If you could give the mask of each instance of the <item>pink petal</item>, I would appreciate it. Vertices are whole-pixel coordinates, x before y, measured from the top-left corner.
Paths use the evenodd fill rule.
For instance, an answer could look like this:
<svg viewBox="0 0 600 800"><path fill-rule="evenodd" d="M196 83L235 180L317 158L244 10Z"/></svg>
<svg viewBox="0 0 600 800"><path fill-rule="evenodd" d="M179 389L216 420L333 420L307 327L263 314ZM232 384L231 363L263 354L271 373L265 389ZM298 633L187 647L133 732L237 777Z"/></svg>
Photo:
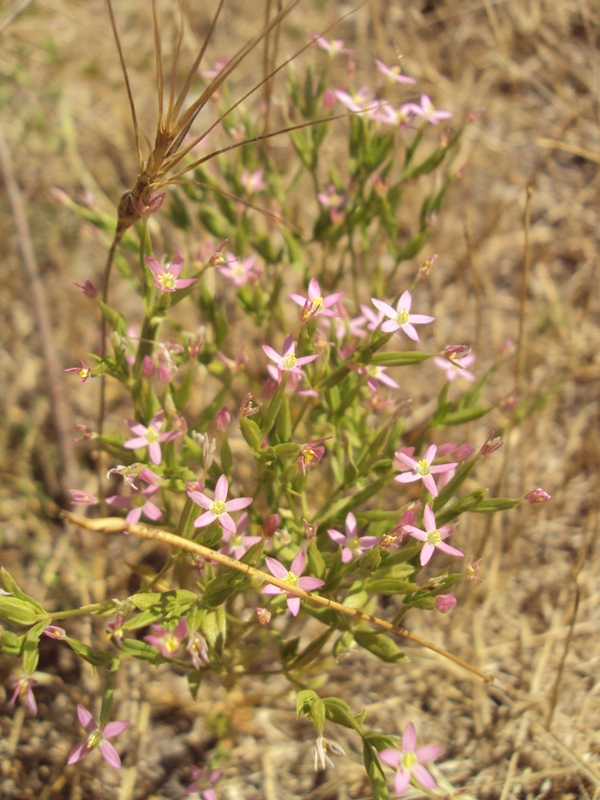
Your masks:
<svg viewBox="0 0 600 800"><path fill-rule="evenodd" d="M290 570L294 575L298 576L303 572L306 562L307 555L305 550L301 549L294 558L291 565Z"/></svg>
<svg viewBox="0 0 600 800"><path fill-rule="evenodd" d="M127 449L133 449L142 448L148 446L148 443L145 436L147 429L144 428L144 435L129 440L125 442L123 446Z"/></svg>
<svg viewBox="0 0 600 800"><path fill-rule="evenodd" d="M289 296L294 302L303 307L305 307L304 306L306 302L306 298L296 293L291 293Z"/></svg>
<svg viewBox="0 0 600 800"><path fill-rule="evenodd" d="M431 558L436 548L433 545L426 542L423 547L421 553L420 560L421 566L425 566Z"/></svg>
<svg viewBox="0 0 600 800"><path fill-rule="evenodd" d="M402 451L398 451L394 454L396 458L408 466L409 468L414 469L418 466L418 461Z"/></svg>
<svg viewBox="0 0 600 800"><path fill-rule="evenodd" d="M142 508L140 507L138 508L132 508L126 516L126 522L133 524L137 524L140 520L142 512Z"/></svg>
<svg viewBox="0 0 600 800"><path fill-rule="evenodd" d="M398 767L401 762L402 754L401 752L395 749L388 748L380 752L379 755L380 760L387 765L395 768Z"/></svg>
<svg viewBox="0 0 600 800"><path fill-rule="evenodd" d="M414 752L416 745L417 740L416 731L413 723L411 722L406 725L402 738L402 750L405 752Z"/></svg>
<svg viewBox="0 0 600 800"><path fill-rule="evenodd" d="M381 300L372 297L371 301L376 308L386 316L390 317L391 319L395 319L396 315L396 311L393 307Z"/></svg>
<svg viewBox="0 0 600 800"><path fill-rule="evenodd" d="M108 739L113 738L121 733L129 726L130 722L128 721L114 721L109 723L102 728L102 732L105 738ZM177 627L174 632L177 631Z"/></svg>
<svg viewBox="0 0 600 800"><path fill-rule="evenodd" d="M165 271L159 262L155 259L149 256L145 256L145 262L152 272L157 278L161 276Z"/></svg>
<svg viewBox="0 0 600 800"><path fill-rule="evenodd" d="M418 764L413 767L413 775L425 788L430 789L435 789L437 785L434 779L427 769L420 764Z"/></svg>
<svg viewBox="0 0 600 800"><path fill-rule="evenodd" d="M173 276L177 277L179 274L183 265L184 261L183 256L179 250L176 254L169 266L169 271Z"/></svg>
<svg viewBox="0 0 600 800"><path fill-rule="evenodd" d="M427 536L426 532L423 531L411 525L405 525L403 529L409 532L411 536L421 541L426 541Z"/></svg>
<svg viewBox="0 0 600 800"><path fill-rule="evenodd" d="M288 575L288 570L278 561L270 557L266 557L265 562L271 574L281 580L287 579Z"/></svg>
<svg viewBox="0 0 600 800"><path fill-rule="evenodd" d="M186 279L177 279L174 285L174 289L178 290L186 288L196 282L196 278L190 278Z"/></svg>
<svg viewBox="0 0 600 800"><path fill-rule="evenodd" d="M436 530L436 523L434 513L430 505L426 504L424 511L424 516L425 528L427 532L430 532Z"/></svg>
<svg viewBox="0 0 600 800"><path fill-rule="evenodd" d="M436 317L427 315L414 314L409 316L409 322L415 324L426 324L434 321Z"/></svg>
<svg viewBox="0 0 600 800"><path fill-rule="evenodd" d="M282 350L282 355L284 356L290 354L295 354L295 344L293 339L291 335L285 337Z"/></svg>
<svg viewBox="0 0 600 800"><path fill-rule="evenodd" d="M444 747L441 745L427 745L416 750L416 754L419 762L425 763L436 760L444 751Z"/></svg>
<svg viewBox="0 0 600 800"><path fill-rule="evenodd" d="M212 505L212 501L204 494L197 491L192 491L188 493L188 497L195 503L203 508L208 510Z"/></svg>
<svg viewBox="0 0 600 800"><path fill-rule="evenodd" d="M346 543L346 536L340 532L333 529L328 529L327 533L334 542L343 547Z"/></svg>
<svg viewBox="0 0 600 800"><path fill-rule="evenodd" d="M97 725L91 713L83 706L80 703L77 707L77 714L79 721L82 726L86 731L86 733L90 733L97 730Z"/></svg>
<svg viewBox="0 0 600 800"><path fill-rule="evenodd" d="M390 319L382 323L381 328L382 332L390 333L394 332L400 329L400 324L394 320Z"/></svg>
<svg viewBox="0 0 600 800"><path fill-rule="evenodd" d="M295 596L290 596L288 593L287 600L287 605L290 612L293 616L297 616L299 612L300 606L300 598Z"/></svg>
<svg viewBox="0 0 600 800"><path fill-rule="evenodd" d="M232 534L236 533L236 526L234 520L226 511L218 516L218 520L220 525L221 525L222 529Z"/></svg>
<svg viewBox="0 0 600 800"><path fill-rule="evenodd" d="M72 750L69 755L67 760L67 764L71 765L80 761L90 752L89 748L87 746L87 738L77 744Z"/></svg>
<svg viewBox="0 0 600 800"><path fill-rule="evenodd" d="M309 591L319 588L324 585L324 581L320 579L312 577L299 577L298 584L299 588Z"/></svg>
<svg viewBox="0 0 600 800"><path fill-rule="evenodd" d="M249 506L253 501L253 499L249 497L241 497L243 498L232 499L226 503L226 507L227 511L237 511L245 508Z"/></svg>
<svg viewBox="0 0 600 800"><path fill-rule="evenodd" d="M425 487L430 493L434 497L438 497L438 489L434 479L432 475L426 475L422 477L423 483Z"/></svg>
<svg viewBox="0 0 600 800"><path fill-rule="evenodd" d="M215 501L220 502L225 501L227 497L228 489L228 479L223 473L219 478L216 484L214 496Z"/></svg>
<svg viewBox="0 0 600 800"><path fill-rule="evenodd" d="M207 526L217 518L211 511L207 511L199 517L195 519L194 523L194 527L198 528Z"/></svg>
<svg viewBox="0 0 600 800"><path fill-rule="evenodd" d="M439 542L437 546L438 549L450 555L457 556L462 556L465 554L457 549L450 546L443 542Z"/></svg>
<svg viewBox="0 0 600 800"><path fill-rule="evenodd" d="M395 777L394 786L397 797L398 796L402 795L408 786L410 781L410 771L402 766L396 773Z"/></svg>
<svg viewBox="0 0 600 800"><path fill-rule="evenodd" d="M276 363L280 365L282 358L274 349L267 345L262 345L262 348L266 355Z"/></svg>
<svg viewBox="0 0 600 800"><path fill-rule="evenodd" d="M285 592L284 590L271 584L267 584L262 588L261 593L269 595L275 595L284 594Z"/></svg>
<svg viewBox="0 0 600 800"><path fill-rule="evenodd" d="M151 460L153 464L157 465L161 463L161 448L159 442L153 442L148 445L148 453Z"/></svg>
<svg viewBox="0 0 600 800"><path fill-rule="evenodd" d="M394 480L395 480L401 483L407 483L416 481L420 479L420 476L414 473L402 473L395 476Z"/></svg>
<svg viewBox="0 0 600 800"><path fill-rule="evenodd" d="M100 743L99 748L101 754L108 764L117 769L121 768L121 763L119 755L111 743L105 740Z"/></svg>
<svg viewBox="0 0 600 800"><path fill-rule="evenodd" d="M349 512L346 517L345 526L346 533L348 537L355 537L357 533L357 524L356 519L353 513Z"/></svg>
<svg viewBox="0 0 600 800"><path fill-rule="evenodd" d="M448 472L458 466L458 462L449 463L440 465L435 465L430 467L430 472L434 474L438 474Z"/></svg>
<svg viewBox="0 0 600 800"><path fill-rule="evenodd" d="M142 509L145 516L149 519L153 521L159 521L162 517L162 512L155 504L151 502L147 502Z"/></svg>
<svg viewBox="0 0 600 800"><path fill-rule="evenodd" d="M319 354L315 354L309 356L301 357L296 359L296 365L299 366L309 363L313 361L319 357Z"/></svg>
<svg viewBox="0 0 600 800"><path fill-rule="evenodd" d="M411 340L416 341L420 341L418 334L415 328L411 324L407 322L400 326L403 331ZM382 325L382 330L384 329Z"/></svg>

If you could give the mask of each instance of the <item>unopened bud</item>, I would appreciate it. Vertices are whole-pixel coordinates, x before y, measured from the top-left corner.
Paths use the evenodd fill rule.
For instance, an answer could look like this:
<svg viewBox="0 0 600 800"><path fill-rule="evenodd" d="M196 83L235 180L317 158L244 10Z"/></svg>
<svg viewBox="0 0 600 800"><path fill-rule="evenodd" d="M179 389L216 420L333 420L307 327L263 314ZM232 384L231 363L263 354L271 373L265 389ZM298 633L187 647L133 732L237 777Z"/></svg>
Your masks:
<svg viewBox="0 0 600 800"><path fill-rule="evenodd" d="M528 503L533 504L545 503L551 499L551 495L542 489L538 487L524 495L524 498Z"/></svg>
<svg viewBox="0 0 600 800"><path fill-rule="evenodd" d="M222 407L217 413L215 419L215 424L218 430L224 432L229 428L232 422L232 416L230 411L226 407Z"/></svg>
<svg viewBox="0 0 600 800"><path fill-rule="evenodd" d="M453 608L456 606L457 602L455 597L449 593L445 595L438 595L435 597L434 604L435 608L442 613L446 614Z"/></svg>
<svg viewBox="0 0 600 800"><path fill-rule="evenodd" d="M279 514L275 513L268 516L264 522L262 531L265 538L272 538L277 530L281 522L281 518Z"/></svg>

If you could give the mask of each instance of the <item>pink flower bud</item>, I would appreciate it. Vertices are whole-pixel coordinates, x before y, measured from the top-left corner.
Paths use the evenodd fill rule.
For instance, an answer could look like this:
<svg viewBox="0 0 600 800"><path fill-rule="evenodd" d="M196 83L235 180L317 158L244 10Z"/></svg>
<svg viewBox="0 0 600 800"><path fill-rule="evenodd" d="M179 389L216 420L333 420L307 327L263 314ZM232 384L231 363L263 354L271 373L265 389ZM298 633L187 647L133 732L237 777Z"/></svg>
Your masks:
<svg viewBox="0 0 600 800"><path fill-rule="evenodd" d="M273 537L281 522L281 518L279 514L275 513L268 516L265 521L263 525L262 533L265 538L271 538Z"/></svg>
<svg viewBox="0 0 600 800"><path fill-rule="evenodd" d="M75 286L76 286L88 297L92 299L96 298L98 294L98 291L90 280L88 278L82 283L75 282Z"/></svg>
<svg viewBox="0 0 600 800"><path fill-rule="evenodd" d="M533 504L545 503L551 499L551 495L550 495L542 489L538 487L524 495L524 498L528 503Z"/></svg>
<svg viewBox="0 0 600 800"><path fill-rule="evenodd" d="M439 595L435 597L434 604L435 608L442 613L447 614L457 603L456 598L450 594L444 595Z"/></svg>
<svg viewBox="0 0 600 800"><path fill-rule="evenodd" d="M218 430L225 432L230 426L232 422L232 416L230 411L226 407L222 407L217 413L215 419L215 423Z"/></svg>
<svg viewBox="0 0 600 800"><path fill-rule="evenodd" d="M61 640L66 638L66 631L62 627L51 625L49 625L44 629L43 634L48 637Z"/></svg>

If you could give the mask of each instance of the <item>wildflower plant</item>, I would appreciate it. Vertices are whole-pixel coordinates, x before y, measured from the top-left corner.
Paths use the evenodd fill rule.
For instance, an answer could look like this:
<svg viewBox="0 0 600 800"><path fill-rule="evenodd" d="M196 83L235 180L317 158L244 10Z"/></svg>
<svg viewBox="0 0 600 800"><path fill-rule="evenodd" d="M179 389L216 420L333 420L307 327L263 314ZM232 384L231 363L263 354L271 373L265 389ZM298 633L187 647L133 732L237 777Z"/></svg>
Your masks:
<svg viewBox="0 0 600 800"><path fill-rule="evenodd" d="M491 498L476 483L477 465L502 444L493 434L479 450L458 431L494 408L482 398L495 367L478 376L467 348L449 344L441 355L431 342L436 319L429 312L429 293L421 291L436 258L425 250L432 216L440 213L454 177L452 162L464 127L424 95L415 103L412 78L378 60L371 66L371 87L333 85L331 64L348 55L344 42L319 37L299 49L311 57L303 73L297 65L287 73L287 137L295 157L281 161L244 144L266 138L244 100L232 101L229 81L248 53L267 39L298 2L285 6L258 36L213 73L195 100L188 97L202 60L200 54L178 94L174 86L164 107L159 25L154 4L159 102L156 144L145 159L137 126L138 182L122 197L102 295L86 290L80 302L99 306L106 336L91 368L73 351L67 370L82 382L110 379L130 409L128 418L112 419L110 436L102 423L82 439L101 451L112 468L97 492L100 515L104 497L115 516L86 517L65 509L64 519L102 535L124 532L170 546L161 570L144 577L139 591L78 608L49 611L1 571L2 651L22 659L22 670L11 682L13 704L20 696L33 714L39 637L62 620L66 631L52 646L67 646L106 677L99 724L81 704L76 713L87 734L67 758L73 765L97 747L111 767L121 766L110 738L126 732L127 722L110 722L114 676L131 657L153 666L171 664L186 675L194 698L203 680L231 682L263 664L267 652L297 691L297 712L310 720L316 732L315 767L321 770L346 754L325 732L325 723L349 728L360 740L374 800L390 796L384 765L395 769L395 793L400 796L410 784L431 791L436 785L425 764L442 754L437 744L417 749L415 727L407 720L400 747L395 733L370 730L349 702L318 689L314 674L328 669L333 655L355 646L400 669L407 658L398 642L404 639L430 648L488 680L478 669L400 626L407 611L461 611L450 590L463 580L469 590L477 585L480 560L464 559L461 522L471 514L487 514L550 499L540 487L517 498ZM416 431L408 430L396 409L432 358L447 374L431 370L439 388L438 402ZM110 268L121 241L127 245L121 287L137 300L138 318L131 321L107 293ZM69 618L90 614L106 617L109 636L91 646L70 635ZM209 99L216 105L224 141L209 154L196 154L215 124L196 135L191 128ZM221 770L214 764L194 772L191 790L214 799ZM401 211L417 198L416 186L425 194L411 233L400 226ZM256 211L253 197L269 199L283 226ZM320 632L308 643L299 635L308 616L320 623ZM73 503L94 506L95 495L73 486ZM147 225L149 215L171 232L163 238ZM107 481L123 477L123 491L110 495ZM299 195L308 211L291 225ZM162 352L164 371L156 378L153 359ZM446 432L453 427L461 444L448 443ZM139 336L129 335L131 323L140 323ZM321 155L340 151L339 162ZM282 73L292 57L271 72ZM125 560L130 539L121 540Z"/></svg>

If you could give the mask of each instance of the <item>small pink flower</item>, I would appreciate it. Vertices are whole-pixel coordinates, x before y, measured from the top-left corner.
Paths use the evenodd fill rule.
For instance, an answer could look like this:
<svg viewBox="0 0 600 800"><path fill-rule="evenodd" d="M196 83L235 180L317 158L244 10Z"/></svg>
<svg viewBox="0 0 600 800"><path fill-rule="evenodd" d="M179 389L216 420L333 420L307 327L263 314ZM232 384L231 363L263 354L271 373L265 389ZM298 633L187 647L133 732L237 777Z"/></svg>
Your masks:
<svg viewBox="0 0 600 800"><path fill-rule="evenodd" d="M241 183L249 194L258 193L267 187L267 183L263 180L264 176L264 169L260 168L250 173L248 169L244 169L241 174L240 179Z"/></svg>
<svg viewBox="0 0 600 800"><path fill-rule="evenodd" d="M305 590L310 591L320 587L324 585L324 581L320 579L312 577L299 577L303 571L306 563L306 551L300 550L293 560L289 572L282 563L268 556L265 560L266 565L273 576L293 587L298 587ZM300 605L300 599L299 597L271 584L268 584L262 588L262 593L269 595L287 594L287 605L291 614L295 616L299 613Z"/></svg>
<svg viewBox="0 0 600 800"><path fill-rule="evenodd" d="M381 383L391 388L397 389L400 388L399 384L386 373L387 367L370 364L365 367L353 367L358 374L367 375L367 384L371 391L376 392L378 388L378 383Z"/></svg>
<svg viewBox="0 0 600 800"><path fill-rule="evenodd" d="M255 282L262 274L262 270L257 265L255 255L251 255L244 260L234 259L230 260L217 268L220 274L232 281L235 286L240 287L246 284Z"/></svg>
<svg viewBox="0 0 600 800"><path fill-rule="evenodd" d="M312 41L322 49L329 53L332 57L340 53L350 53L353 51L344 47L344 40L338 39L328 40L321 36L315 36Z"/></svg>
<svg viewBox="0 0 600 800"><path fill-rule="evenodd" d="M417 324L425 324L434 321L435 317L426 315L420 315L410 314L412 299L410 291L405 291L401 296L397 304L396 309L384 302L375 298L372 298L373 305L386 316L390 319L384 322L381 327L382 332L393 332L401 330L410 338L415 341L419 341L419 337L414 325Z"/></svg>
<svg viewBox="0 0 600 800"><path fill-rule="evenodd" d="M438 356L434 357L433 362L441 369L445 372L446 381L453 382L458 376L471 382L475 382L476 378L474 374L467 369L475 360L475 355L469 353L462 356L447 348L443 358Z"/></svg>
<svg viewBox="0 0 600 800"><path fill-rule="evenodd" d="M274 513L269 515L265 520L263 524L262 531L264 538L272 538L277 530L281 522L281 518L278 513Z"/></svg>
<svg viewBox="0 0 600 800"><path fill-rule="evenodd" d="M256 611L257 618L259 623L264 626L268 625L271 619L271 612L267 609L263 607L256 607L255 611Z"/></svg>
<svg viewBox="0 0 600 800"><path fill-rule="evenodd" d="M226 544L220 548L219 551L239 561L248 548L256 544L261 540L260 536L245 536L249 522L249 515L245 511L240 517L237 524L235 533L225 530L223 532L223 540Z"/></svg>
<svg viewBox="0 0 600 800"><path fill-rule="evenodd" d="M70 490L71 496L71 501L73 505L94 505L98 503L97 497L92 493L79 490Z"/></svg>
<svg viewBox="0 0 600 800"><path fill-rule="evenodd" d="M473 556L471 554L467 560L465 571L465 577L469 580L478 582L482 582L483 580L478 574L481 564L482 558L475 561Z"/></svg>
<svg viewBox="0 0 600 800"><path fill-rule="evenodd" d="M99 728L92 715L84 706L78 704L77 709L78 720L88 735L84 740L78 743L68 756L67 764L71 765L80 761L88 755L93 749L98 748L103 758L108 764L117 769L121 768L121 762L117 752L111 743L107 741L123 732L130 725L129 721L116 721Z"/></svg>
<svg viewBox="0 0 600 800"><path fill-rule="evenodd" d="M453 116L451 112L435 109L429 96L422 94L420 105L415 103L410 103L404 104L401 108L402 112L408 115L421 116L432 124L437 124L442 120L451 118Z"/></svg>
<svg viewBox="0 0 600 800"><path fill-rule="evenodd" d="M336 292L324 297L322 296L320 286L316 278L311 278L308 288L308 298L304 298L303 296L296 293L291 293L290 296L292 300L303 308L301 319L303 323L319 315L331 317L340 317L339 312L331 308L337 304L343 295L343 292Z"/></svg>
<svg viewBox="0 0 600 800"><path fill-rule="evenodd" d="M421 552L420 562L423 567L428 563L436 548L450 555L457 556L465 555L462 552L446 544L443 540L447 539L453 532L455 526L449 525L444 526L438 530L436 524L434 513L430 505L426 504L424 510L424 517L425 531L417 528L411 525L405 525L404 528L412 537L424 542Z"/></svg>
<svg viewBox="0 0 600 800"><path fill-rule="evenodd" d="M119 495L111 496L106 498L106 502L113 507L121 509L129 509L126 517L126 521L132 524L137 524L143 514L149 520L156 522L162 520L162 511L149 499L159 492L159 487L155 485L150 485L140 490L140 489L133 488L130 496Z"/></svg>
<svg viewBox="0 0 600 800"><path fill-rule="evenodd" d="M13 693L8 703L9 708L13 707L18 697L22 697L26 704L31 715L34 716L37 714L37 704L33 692L33 688L38 682L28 674L24 674L11 680L11 687Z"/></svg>
<svg viewBox="0 0 600 800"><path fill-rule="evenodd" d="M449 594L444 594L442 595L437 595L434 601L434 605L437 610L444 614L448 613L451 609L455 607L457 603L456 599L453 595Z"/></svg>
<svg viewBox="0 0 600 800"><path fill-rule="evenodd" d="M322 445L323 442L333 438L333 435L319 439L310 441L303 445L301 449L300 455L298 460L303 474L305 477L307 467L316 465L321 461L325 453L325 449Z"/></svg>
<svg viewBox="0 0 600 800"><path fill-rule="evenodd" d="M185 795L199 793L202 800L216 800L216 793L213 787L221 777L222 770L218 769L208 773L197 767L193 766L191 770L194 781L185 791Z"/></svg>
<svg viewBox="0 0 600 800"><path fill-rule="evenodd" d="M400 450L395 453L395 457L406 466L410 468L413 472L405 472L395 477L395 480L401 483L407 483L422 480L425 487L433 497L438 497L438 490L433 475L447 472L455 468L458 462L452 462L447 464L431 466L437 451L437 445L431 445L427 450L423 458L416 460Z"/></svg>
<svg viewBox="0 0 600 800"><path fill-rule="evenodd" d="M356 112L364 111L368 107L367 98L369 90L368 87L363 87L352 94L341 90L334 90L334 95L338 101L351 111Z"/></svg>
<svg viewBox="0 0 600 800"><path fill-rule="evenodd" d="M190 635L186 649L190 656L194 667L197 671L202 666L210 663L207 643L204 637L197 631L196 631Z"/></svg>
<svg viewBox="0 0 600 800"><path fill-rule="evenodd" d="M392 81L404 84L415 84L416 80L408 76L402 74L400 66L389 67L379 60L375 58L375 64L380 73L381 73Z"/></svg>
<svg viewBox="0 0 600 800"><path fill-rule="evenodd" d="M184 262L183 255L178 251L174 259L164 267L155 259L145 255L145 262L153 274L155 286L162 292L174 292L177 290L186 288L195 282L196 279L179 279L178 277Z"/></svg>
<svg viewBox="0 0 600 800"><path fill-rule="evenodd" d="M524 499L531 504L538 504L547 502L551 499L551 495L550 495L542 489L538 487L524 495Z"/></svg>
<svg viewBox="0 0 600 800"><path fill-rule="evenodd" d="M158 212L162 205L166 196L166 192L151 197L146 205L141 199L132 197L132 202L135 209L141 218L147 218Z"/></svg>
<svg viewBox="0 0 600 800"><path fill-rule="evenodd" d="M328 529L327 533L334 542L342 547L342 563L349 563L354 557L358 557L362 555L364 551L378 545L380 541L379 537L373 536L367 536L359 538L357 535L357 524L356 519L353 513L349 512L346 517L345 526L345 535L334 529Z"/></svg>
<svg viewBox="0 0 600 800"><path fill-rule="evenodd" d="M380 752L379 757L387 765L397 769L394 786L397 797L401 796L408 787L412 777L426 789L436 789L436 783L430 772L422 765L438 758L443 753L443 747L439 745L431 745L416 749L417 738L414 723L408 723L403 733L401 749L386 749Z"/></svg>
<svg viewBox="0 0 600 800"><path fill-rule="evenodd" d="M80 381L83 385L90 377L92 373L92 369L86 365L84 361L80 359L80 366L65 369L62 371L67 372L76 373L81 380Z"/></svg>
<svg viewBox="0 0 600 800"><path fill-rule="evenodd" d="M226 407L222 407L217 413L215 417L215 425L219 431L224 432L229 428L232 422L232 416L230 411Z"/></svg>
<svg viewBox="0 0 600 800"><path fill-rule="evenodd" d="M283 372L287 372L292 375L301 376L305 374L300 367L315 360L319 356L316 354L297 358L295 354L295 344L291 336L287 335L283 344L282 354L280 355L272 348L267 345L262 345L263 350L268 357L277 364L277 376L280 383Z"/></svg>
<svg viewBox="0 0 600 800"><path fill-rule="evenodd" d="M62 640L66 638L66 632L64 628L57 626L49 625L44 629L43 634L48 637L55 639Z"/></svg>
<svg viewBox="0 0 600 800"><path fill-rule="evenodd" d="M334 185L330 184L326 192L319 192L317 198L324 207L330 209L330 214L332 222L336 225L342 223L346 215L345 209L347 201L346 196L338 191Z"/></svg>
<svg viewBox="0 0 600 800"><path fill-rule="evenodd" d="M98 291L91 281L87 279L82 283L75 282L75 286L77 286L88 298L95 299L98 295Z"/></svg>
<svg viewBox="0 0 600 800"><path fill-rule="evenodd" d="M228 512L241 510L249 506L253 502L251 497L243 497L227 501L228 487L228 481L226 475L221 475L216 483L213 501L203 493L196 491L187 492L188 496L193 502L206 509L205 513L198 517L193 523L196 528L206 527L216 519L223 530L232 534L236 534L236 524Z"/></svg>
<svg viewBox="0 0 600 800"><path fill-rule="evenodd" d="M502 447L504 443L500 436L496 436L495 431L491 431L491 432L480 449L480 456L488 456Z"/></svg>
<svg viewBox="0 0 600 800"><path fill-rule="evenodd" d="M150 626L153 633L144 637L144 640L155 647L164 657L173 657L179 650L184 639L186 638L188 630L187 619L183 616L174 629L170 630L156 624Z"/></svg>
<svg viewBox="0 0 600 800"><path fill-rule="evenodd" d="M156 465L160 464L162 457L160 443L173 440L181 435L181 431L172 431L160 432L164 418L165 410L159 410L150 421L148 427L140 423L133 420L126 420L132 433L136 434L135 437L125 442L123 446L127 449L135 449L148 447L148 453L151 460Z"/></svg>

